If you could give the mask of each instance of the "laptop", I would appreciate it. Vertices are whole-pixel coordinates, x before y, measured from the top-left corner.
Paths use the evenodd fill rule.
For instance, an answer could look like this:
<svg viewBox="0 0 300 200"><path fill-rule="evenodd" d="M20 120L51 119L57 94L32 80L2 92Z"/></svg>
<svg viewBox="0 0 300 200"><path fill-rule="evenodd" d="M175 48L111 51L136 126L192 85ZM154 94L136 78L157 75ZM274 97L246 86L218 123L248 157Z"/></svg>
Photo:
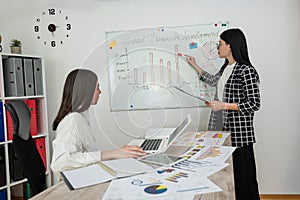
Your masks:
<svg viewBox="0 0 300 200"><path fill-rule="evenodd" d="M171 144L180 134L189 124L191 122L191 118L188 114L183 121L175 128L152 129L148 130L145 135L145 139L134 139L130 141L128 145L137 145L141 147L147 154L150 154L162 152L168 148Z"/></svg>

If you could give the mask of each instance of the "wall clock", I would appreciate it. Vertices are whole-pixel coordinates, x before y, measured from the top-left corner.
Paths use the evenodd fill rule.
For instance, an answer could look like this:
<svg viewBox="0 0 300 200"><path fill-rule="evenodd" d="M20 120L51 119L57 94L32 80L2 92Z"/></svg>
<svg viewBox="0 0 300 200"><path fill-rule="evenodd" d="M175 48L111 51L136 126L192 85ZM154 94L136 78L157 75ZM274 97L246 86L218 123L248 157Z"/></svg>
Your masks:
<svg viewBox="0 0 300 200"><path fill-rule="evenodd" d="M65 39L70 37L70 31L72 30L72 26L69 19L69 16L64 13L61 9L54 8L50 8L42 12L40 16L35 19L34 30L35 35L36 33L36 38L41 41L44 46L49 46L53 48L63 45Z"/></svg>

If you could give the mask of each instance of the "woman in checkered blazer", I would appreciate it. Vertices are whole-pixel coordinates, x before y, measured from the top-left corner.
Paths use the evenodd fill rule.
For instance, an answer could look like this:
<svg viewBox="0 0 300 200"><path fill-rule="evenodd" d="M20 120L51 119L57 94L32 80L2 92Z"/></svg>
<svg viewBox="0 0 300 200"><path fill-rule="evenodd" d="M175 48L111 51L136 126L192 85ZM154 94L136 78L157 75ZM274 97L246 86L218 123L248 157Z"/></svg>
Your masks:
<svg viewBox="0 0 300 200"><path fill-rule="evenodd" d="M220 58L225 58L225 62L218 73L214 75L210 74L197 65L194 57L187 56L187 61L199 74L199 78L210 85L215 86L217 89L214 101L208 102L207 106L211 108L211 114L209 122L209 130L216 130L231 131L232 145L238 147L233 154L234 177L235 183L236 200L254 200L259 199L259 194L256 176L256 167L253 149L253 143L255 143L254 127L253 126L254 112L260 109L260 105L259 76L256 70L251 63L248 54L246 39L244 33L239 29L228 29L221 34L218 46L218 53Z"/></svg>

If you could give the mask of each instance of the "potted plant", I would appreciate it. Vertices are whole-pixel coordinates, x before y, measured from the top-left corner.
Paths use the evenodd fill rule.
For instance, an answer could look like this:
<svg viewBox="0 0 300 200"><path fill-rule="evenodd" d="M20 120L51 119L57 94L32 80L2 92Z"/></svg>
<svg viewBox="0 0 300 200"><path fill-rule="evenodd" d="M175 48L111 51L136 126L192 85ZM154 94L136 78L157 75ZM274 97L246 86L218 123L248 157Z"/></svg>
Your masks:
<svg viewBox="0 0 300 200"><path fill-rule="evenodd" d="M21 41L17 39L12 39L10 44L11 52L11 53L20 54L21 54Z"/></svg>

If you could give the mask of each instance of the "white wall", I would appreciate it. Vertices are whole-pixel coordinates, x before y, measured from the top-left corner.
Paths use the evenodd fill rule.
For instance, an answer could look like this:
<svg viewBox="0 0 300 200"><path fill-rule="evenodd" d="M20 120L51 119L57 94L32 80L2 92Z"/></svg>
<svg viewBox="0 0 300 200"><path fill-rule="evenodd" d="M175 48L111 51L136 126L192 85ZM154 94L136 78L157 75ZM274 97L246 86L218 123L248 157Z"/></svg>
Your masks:
<svg viewBox="0 0 300 200"><path fill-rule="evenodd" d="M137 136L149 127L160 125L171 126L177 124L185 114L191 113L193 120L190 130L205 130L210 112L207 108L198 108L163 110L120 112L110 113L109 108L109 95L104 52L105 31L110 30L136 29L150 27L186 25L225 21L229 21L231 27L240 27L247 35L251 60L259 72L261 77L262 108L256 115L255 123L257 140L255 147L260 191L265 194L279 193L286 194L300 194L300 174L298 169L300 164L300 137L299 108L300 96L298 87L300 83L299 75L300 69L298 62L300 41L300 0L239 0L218 1L214 0L187 0L183 1L175 0L154 0L150 1L142 0L46 0L9 1L1 0L0 23L0 32L3 38L4 52L9 52L9 39L18 38L23 41L23 53L44 56L46 64L46 69L49 121L49 128L57 111L61 97L63 82L68 72L75 67L85 66L94 70L99 76L103 93L99 103L95 108L96 119L102 130L99 139L104 148L125 145L132 136ZM59 8L69 15L73 28L71 36L62 47L53 49L44 46L34 38L33 27L36 18L41 16L41 12L51 7Z"/></svg>

